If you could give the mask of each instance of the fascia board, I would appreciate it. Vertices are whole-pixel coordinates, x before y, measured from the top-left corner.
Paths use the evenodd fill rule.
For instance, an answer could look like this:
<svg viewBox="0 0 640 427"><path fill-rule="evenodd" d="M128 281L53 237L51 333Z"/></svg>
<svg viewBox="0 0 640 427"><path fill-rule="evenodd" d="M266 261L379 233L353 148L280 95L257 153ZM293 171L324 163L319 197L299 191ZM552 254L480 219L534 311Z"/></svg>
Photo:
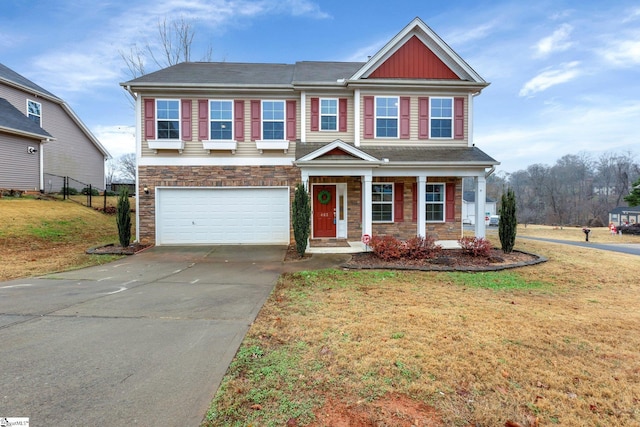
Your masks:
<svg viewBox="0 0 640 427"><path fill-rule="evenodd" d="M338 148L354 156L359 157L363 161L372 162L376 162L380 160L358 149L347 144L340 140L336 140L331 143L324 146L319 149L312 152L298 159L298 161L304 161L302 162L310 161L314 160L318 158L334 149Z"/></svg>
<svg viewBox="0 0 640 427"><path fill-rule="evenodd" d="M0 132L4 132L7 133L21 136L36 140L45 143L50 141L54 141L57 139L55 138L30 132L23 131L13 128L6 127L4 126L0 126Z"/></svg>
<svg viewBox="0 0 640 427"><path fill-rule="evenodd" d="M60 98L42 92L35 89L15 82L11 80L8 80L4 78L0 78L0 83L2 83L20 90L27 93L36 95L42 98L55 103L60 104L65 101Z"/></svg>
<svg viewBox="0 0 640 427"><path fill-rule="evenodd" d="M376 79L368 80L364 80L351 80L347 83L349 87L354 87L365 89L378 89L392 87L396 88L437 90L438 89L463 89L466 91L480 91L491 84L486 82L482 83L456 80L418 80L414 79L410 80L401 79Z"/></svg>

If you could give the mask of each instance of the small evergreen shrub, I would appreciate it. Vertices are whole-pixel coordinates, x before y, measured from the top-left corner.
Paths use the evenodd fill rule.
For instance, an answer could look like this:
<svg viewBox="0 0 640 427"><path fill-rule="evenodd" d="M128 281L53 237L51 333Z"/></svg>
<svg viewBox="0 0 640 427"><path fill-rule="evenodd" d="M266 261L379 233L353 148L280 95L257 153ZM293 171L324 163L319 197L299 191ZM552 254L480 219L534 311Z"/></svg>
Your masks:
<svg viewBox="0 0 640 427"><path fill-rule="evenodd" d="M303 257L306 251L307 243L310 233L310 223L311 215L310 196L303 183L299 183L296 188L292 208L292 221L294 234L294 238L296 243L296 251L300 257Z"/></svg>
<svg viewBox="0 0 640 427"><path fill-rule="evenodd" d="M90 191L91 193L91 195L94 196L98 196L100 195L99 190L95 189L96 188L91 188L91 191L89 187L85 187L81 190L81 194L84 195L88 195Z"/></svg>
<svg viewBox="0 0 640 427"><path fill-rule="evenodd" d="M491 253L492 245L487 239L483 238L471 237L467 236L460 239L458 241L463 251L464 252L475 257L489 257Z"/></svg>
<svg viewBox="0 0 640 427"><path fill-rule="evenodd" d="M131 221L129 197L128 191L126 187L123 187L119 195L116 211L116 219L118 230L120 246L124 248L129 246L131 242Z"/></svg>
<svg viewBox="0 0 640 427"><path fill-rule="evenodd" d="M500 211L500 221L498 227L498 233L503 253L511 253L515 244L517 228L516 205L516 200L514 192L510 187L502 196Z"/></svg>

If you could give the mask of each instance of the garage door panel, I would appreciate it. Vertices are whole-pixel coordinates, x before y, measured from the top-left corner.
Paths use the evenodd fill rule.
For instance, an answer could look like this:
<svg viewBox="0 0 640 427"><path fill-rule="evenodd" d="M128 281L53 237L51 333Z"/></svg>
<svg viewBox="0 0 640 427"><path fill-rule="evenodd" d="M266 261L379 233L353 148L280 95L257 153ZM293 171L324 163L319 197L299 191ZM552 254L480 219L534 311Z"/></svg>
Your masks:
<svg viewBox="0 0 640 427"><path fill-rule="evenodd" d="M205 189L159 188L157 196L157 215L156 220L158 244L234 244L238 243L259 244L289 244L289 192L287 187L262 187L260 188L209 188Z"/></svg>

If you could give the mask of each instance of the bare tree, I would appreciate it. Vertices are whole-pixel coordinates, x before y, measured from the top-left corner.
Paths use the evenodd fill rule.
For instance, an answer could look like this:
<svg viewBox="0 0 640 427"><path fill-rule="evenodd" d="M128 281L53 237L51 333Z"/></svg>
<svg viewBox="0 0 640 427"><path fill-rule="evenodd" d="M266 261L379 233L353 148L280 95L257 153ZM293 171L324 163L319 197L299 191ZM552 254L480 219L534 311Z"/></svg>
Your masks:
<svg viewBox="0 0 640 427"><path fill-rule="evenodd" d="M118 157L118 163L117 168L120 173L121 177L126 180L135 181L136 173L136 158L134 153L129 153Z"/></svg>
<svg viewBox="0 0 640 427"><path fill-rule="evenodd" d="M158 43L151 43L147 42L143 48L135 44L127 51L119 51L120 56L123 60L132 78L136 78L145 74L148 65L155 64L153 68L158 69L178 64L178 63L191 61L193 42L194 44L195 31L191 22L182 17L169 21L165 18L159 20L157 24L158 34ZM212 48L209 44L202 56L202 61L211 61L212 55Z"/></svg>

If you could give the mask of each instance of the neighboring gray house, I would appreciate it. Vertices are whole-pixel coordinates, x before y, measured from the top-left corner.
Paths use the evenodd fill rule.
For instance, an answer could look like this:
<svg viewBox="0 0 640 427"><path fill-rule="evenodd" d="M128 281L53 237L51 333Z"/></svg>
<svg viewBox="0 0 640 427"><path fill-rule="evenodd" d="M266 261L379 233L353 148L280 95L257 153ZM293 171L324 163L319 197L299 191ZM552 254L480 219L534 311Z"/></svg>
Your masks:
<svg viewBox="0 0 640 427"><path fill-rule="evenodd" d="M475 224L475 191L463 191L462 214L463 224ZM488 223L489 216L496 215L497 211L496 200L488 196L487 195L485 205L485 222Z"/></svg>
<svg viewBox="0 0 640 427"><path fill-rule="evenodd" d="M0 63L0 188L20 190L55 192L60 190L61 182L51 176L69 176L75 180L101 189L105 189L105 162L110 156L108 152L84 124L66 102Z"/></svg>
<svg viewBox="0 0 640 427"><path fill-rule="evenodd" d="M635 207L617 207L609 212L609 224L614 224L616 227L625 224L635 224L640 223L640 205Z"/></svg>

